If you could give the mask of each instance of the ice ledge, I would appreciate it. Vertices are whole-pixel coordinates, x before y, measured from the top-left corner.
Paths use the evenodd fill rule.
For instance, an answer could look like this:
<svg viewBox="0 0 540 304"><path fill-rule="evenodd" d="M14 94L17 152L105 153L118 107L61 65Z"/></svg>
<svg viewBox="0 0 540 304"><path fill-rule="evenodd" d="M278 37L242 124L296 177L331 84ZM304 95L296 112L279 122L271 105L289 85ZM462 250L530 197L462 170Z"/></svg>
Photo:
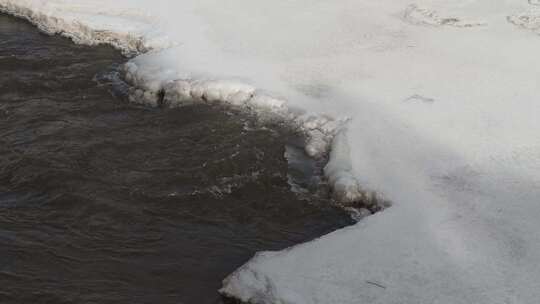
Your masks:
<svg viewBox="0 0 540 304"><path fill-rule="evenodd" d="M151 106L177 107L194 102L220 102L250 111L262 119L279 119L305 134L307 139L305 150L310 157L319 158L329 156L329 161L324 171L333 189L333 195L336 201L346 208L354 207L356 214L364 214L366 209L358 212L358 208L368 208L372 213L389 205L382 197L361 188L351 171L351 162L347 139L347 118L337 119L319 113L308 113L300 109L291 108L286 100L273 97L269 94L261 92L253 86L233 80L207 79L178 79L173 76L156 75L144 67L137 64L132 60L124 66L124 77L132 87L130 91L130 101ZM155 37L146 37L142 32L138 34L128 31L112 28L100 28L75 17L66 18L53 7L48 7L46 3L32 6L29 1L0 0L0 11L29 21L45 33L62 35L79 44L93 45L106 44L121 50L126 56L134 56L165 48L168 44Z"/></svg>
<svg viewBox="0 0 540 304"><path fill-rule="evenodd" d="M118 32L108 29L96 29L75 19L70 20L55 15L53 9L46 9L43 6L41 10L33 9L27 5L19 4L25 0L14 1L4 0L0 2L0 12L4 13L25 19L37 27L42 31L51 35L60 35L70 39L77 44L95 45L104 44L110 45L117 49L121 50L123 54L129 57L148 52L154 48L147 42L143 36L125 32Z"/></svg>
<svg viewBox="0 0 540 304"><path fill-rule="evenodd" d="M253 114L262 121L277 121L282 122L305 135L306 139L305 151L310 157L318 159L328 157L329 161L323 170L332 188L333 198L343 207L351 211L354 217L359 219L389 206L389 202L379 194L362 188L352 172L350 149L347 136L348 132L347 128L348 118L337 119L318 113L311 113L298 108L290 107L285 99L277 98L250 85L236 80L202 79L176 79L174 72L170 75L155 67L138 64L137 60L133 60L124 66L123 70L124 78L132 85L129 95L130 102L149 106L173 108L196 103L213 103L217 102L242 109Z"/></svg>

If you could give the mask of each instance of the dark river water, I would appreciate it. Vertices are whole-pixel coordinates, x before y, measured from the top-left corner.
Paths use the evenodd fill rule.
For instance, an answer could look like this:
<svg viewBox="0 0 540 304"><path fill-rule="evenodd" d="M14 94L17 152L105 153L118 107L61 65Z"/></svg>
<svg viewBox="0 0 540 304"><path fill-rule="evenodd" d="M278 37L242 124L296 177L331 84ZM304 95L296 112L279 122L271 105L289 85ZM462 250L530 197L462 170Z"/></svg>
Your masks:
<svg viewBox="0 0 540 304"><path fill-rule="evenodd" d="M281 249L316 237L351 223L347 214L333 207L324 196L306 193L301 196L290 190L290 174L299 185L308 184L317 168L299 153L294 166L284 157L286 147L293 152L300 152L295 135L277 126L265 128L258 126L245 114L215 106L199 105L175 109L155 109L128 104L119 83L113 81L115 68L125 60L118 52L108 47L91 47L75 45L63 38L44 35L25 22L0 14L0 303L222 303L217 291L223 278L249 259L256 251Z"/></svg>

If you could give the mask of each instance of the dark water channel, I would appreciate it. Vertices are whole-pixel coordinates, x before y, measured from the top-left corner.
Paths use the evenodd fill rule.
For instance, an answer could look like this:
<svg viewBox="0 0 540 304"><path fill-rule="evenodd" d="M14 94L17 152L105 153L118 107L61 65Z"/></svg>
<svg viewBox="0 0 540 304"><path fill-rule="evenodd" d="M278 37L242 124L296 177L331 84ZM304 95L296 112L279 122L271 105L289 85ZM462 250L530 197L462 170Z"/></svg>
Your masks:
<svg viewBox="0 0 540 304"><path fill-rule="evenodd" d="M223 278L250 258L256 251L281 249L316 237L351 223L348 216L339 210L332 208L326 199L307 194L301 198L292 192L288 180L288 165L284 155L285 147L293 135L277 128L245 127L253 124L252 119L241 113L206 105L191 106L178 109L155 109L128 104L116 85L105 80L114 68L126 60L118 52L108 47L91 47L75 45L65 38L45 36L25 22L0 14L0 303L221 303L217 291Z"/></svg>

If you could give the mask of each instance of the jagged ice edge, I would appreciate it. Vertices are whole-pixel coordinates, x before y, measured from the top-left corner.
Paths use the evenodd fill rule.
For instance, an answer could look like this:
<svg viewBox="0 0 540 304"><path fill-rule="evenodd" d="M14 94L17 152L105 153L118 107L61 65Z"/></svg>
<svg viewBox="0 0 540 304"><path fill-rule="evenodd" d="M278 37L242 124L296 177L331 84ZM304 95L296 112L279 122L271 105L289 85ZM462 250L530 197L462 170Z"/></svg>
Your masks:
<svg viewBox="0 0 540 304"><path fill-rule="evenodd" d="M264 93L259 92L256 88L244 83L226 80L177 79L165 81L158 77L152 77L132 61L124 65L123 71L126 81L132 85L129 96L131 102L153 106L177 107L194 102L219 102L249 110L261 118L270 117L279 119L305 134L307 139L305 150L310 157L319 158L329 154L329 161L323 170L333 190L333 198L344 207L363 207L376 205L378 209L388 207L389 203L381 194L368 191L362 188L352 172L349 146L346 134L348 118L337 119L321 114L311 114L299 109L289 107L284 99L276 98ZM153 47L148 45L144 37L106 30L96 30L76 20L70 22L54 15L41 12L7 1L0 4L0 12L25 19L47 34L64 36L78 44L93 45L106 44L122 51L124 55L131 57L157 50Z"/></svg>

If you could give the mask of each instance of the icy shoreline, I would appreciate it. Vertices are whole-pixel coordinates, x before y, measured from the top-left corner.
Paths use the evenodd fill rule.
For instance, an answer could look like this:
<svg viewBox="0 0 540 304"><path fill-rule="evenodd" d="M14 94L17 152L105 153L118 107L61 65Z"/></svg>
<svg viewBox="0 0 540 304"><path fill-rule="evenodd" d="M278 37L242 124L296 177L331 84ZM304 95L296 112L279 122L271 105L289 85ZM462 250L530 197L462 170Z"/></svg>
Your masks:
<svg viewBox="0 0 540 304"><path fill-rule="evenodd" d="M107 33L115 33L112 44L126 37L140 37L147 52L132 59L125 69L127 79L136 87L131 94L134 102L176 107L185 102L222 102L256 111L263 118L271 117L290 122L309 135L307 151L313 157L332 149L326 173L341 201L349 202L367 198L359 185L382 194L394 205L356 225L284 251L261 253L226 279L221 292L250 303L330 303L341 304L370 303L450 303L455 304L534 303L540 295L537 283L540 277L540 226L536 217L540 212L540 142L536 131L540 130L537 75L540 70L540 12L535 1L477 0L418 0L413 3L406 0L281 1L232 0L226 4L215 0L173 2L166 0L119 0L114 2L97 0L0 0L2 10L52 24L42 27L90 44L106 41ZM79 29L86 34L72 34Z"/></svg>
<svg viewBox="0 0 540 304"><path fill-rule="evenodd" d="M70 22L61 18L50 16L37 10L32 10L31 8L16 4L15 2L8 1L4 3L0 3L0 12L24 19L33 24L46 34L53 35L60 35L69 39L78 44L92 45L105 44L110 45L121 51L127 56L133 56L148 52L151 48L146 45L143 37L133 35L129 33L118 33L113 31L101 30L96 30L88 25L74 21Z"/></svg>
<svg viewBox="0 0 540 304"><path fill-rule="evenodd" d="M12 15L27 20L45 33L52 35L58 34L70 39L75 43L90 45L106 44L118 49L125 55L134 58L123 67L124 78L131 87L129 93L130 102L156 107L180 107L185 104L218 102L242 109L254 114L261 120L279 120L305 135L306 139L305 151L309 156L317 159L325 157L331 158L323 172L331 185L333 198L342 206L350 209L353 214L358 213L358 208L363 209L380 210L390 205L380 194L362 189L350 171L350 152L342 147L347 147L346 138L342 135L346 130L347 118L336 119L326 115L311 113L299 108L290 107L285 99L273 97L251 85L234 80L204 79L179 79L173 71L157 66L144 66L137 57L153 51L165 50L172 45L167 39L157 38L158 43L147 40L142 33L118 32L112 29L96 29L90 24L86 24L76 19L66 19L43 12L18 4L13 1L0 2L0 12Z"/></svg>

